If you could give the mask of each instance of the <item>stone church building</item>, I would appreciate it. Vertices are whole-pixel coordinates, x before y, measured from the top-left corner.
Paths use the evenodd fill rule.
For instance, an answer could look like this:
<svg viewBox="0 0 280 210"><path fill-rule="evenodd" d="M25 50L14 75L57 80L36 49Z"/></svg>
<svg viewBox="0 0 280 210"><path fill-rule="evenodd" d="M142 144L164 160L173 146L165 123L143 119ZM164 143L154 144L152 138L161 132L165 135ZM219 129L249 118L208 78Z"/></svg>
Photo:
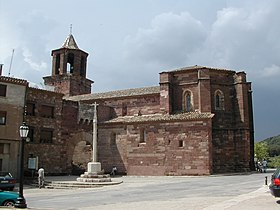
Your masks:
<svg viewBox="0 0 280 210"><path fill-rule="evenodd" d="M254 137L251 82L246 81L246 73L223 69L200 66L185 67L159 73L159 86L120 90L101 93L91 93L92 81L86 77L88 53L79 48L71 33L61 47L52 51L52 68L51 75L43 78L48 90L28 87L26 97L26 114L25 119L30 129L29 135L30 141L25 148L26 171L28 157L38 157L39 167L43 166L48 174L68 174L80 172L86 169L86 163L91 161L92 144L93 108L92 104L97 102L98 130L98 137L97 152L98 160L105 172L110 172L115 165L121 174L136 175L206 175L219 173L249 171L253 169Z"/></svg>

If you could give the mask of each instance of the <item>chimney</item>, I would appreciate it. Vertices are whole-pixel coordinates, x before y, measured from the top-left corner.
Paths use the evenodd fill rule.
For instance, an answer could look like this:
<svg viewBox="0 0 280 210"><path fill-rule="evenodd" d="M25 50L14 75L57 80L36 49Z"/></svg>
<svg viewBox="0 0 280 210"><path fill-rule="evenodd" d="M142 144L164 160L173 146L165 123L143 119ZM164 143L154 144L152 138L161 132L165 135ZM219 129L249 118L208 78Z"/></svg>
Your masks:
<svg viewBox="0 0 280 210"><path fill-rule="evenodd" d="M0 76L2 76L2 72L3 66L5 64L0 64Z"/></svg>

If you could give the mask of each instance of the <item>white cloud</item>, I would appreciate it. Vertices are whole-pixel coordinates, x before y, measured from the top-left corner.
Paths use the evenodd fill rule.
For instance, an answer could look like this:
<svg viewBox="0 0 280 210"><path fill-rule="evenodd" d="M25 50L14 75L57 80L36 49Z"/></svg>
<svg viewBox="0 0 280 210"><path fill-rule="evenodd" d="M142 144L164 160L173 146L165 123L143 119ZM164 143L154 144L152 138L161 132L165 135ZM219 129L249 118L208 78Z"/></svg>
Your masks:
<svg viewBox="0 0 280 210"><path fill-rule="evenodd" d="M277 12L280 8L280 3L276 3L265 7L256 6L247 8L229 8L223 9L217 12L217 19L212 25L211 30L203 47L203 48L192 55L191 59L197 63L200 61L206 65L222 67L233 69L243 69L248 73L255 76L259 71L272 63L279 65L280 63L279 57L280 49L280 44L277 37L280 37L280 31L276 19L280 20L280 14Z"/></svg>
<svg viewBox="0 0 280 210"><path fill-rule="evenodd" d="M264 68L264 69L260 75L262 76L260 77L280 77L280 66L278 66L274 64L269 67ZM277 80L279 80L278 78Z"/></svg>
<svg viewBox="0 0 280 210"><path fill-rule="evenodd" d="M11 75L21 78L28 79L29 81L40 82L43 75L49 74L50 58L50 53L48 49L48 45L50 37L52 30L56 25L54 21L44 16L40 12L32 11L30 13L26 12L25 18L13 20L12 25L7 23L8 27L1 34L1 38L3 37L7 46L4 44L4 48L2 49L2 41L1 44L1 56L5 62L6 70L10 60L10 53L7 53L11 44L9 43L13 43L13 49L15 49L13 64L11 70ZM11 23L8 17L6 22Z"/></svg>
<svg viewBox="0 0 280 210"><path fill-rule="evenodd" d="M189 54L195 51L200 47L206 36L206 31L203 26L202 23L195 19L188 13L185 12L180 14L168 13L164 13L157 16L151 21L151 27L146 29L140 28L135 36L128 36L126 39L126 48L127 46L126 56L130 59L134 59L145 63L149 62L159 64L166 67L184 65Z"/></svg>
<svg viewBox="0 0 280 210"><path fill-rule="evenodd" d="M38 71L43 71L47 69L48 64L46 62L42 61L41 60L38 64L38 62L35 62L31 59L34 57L30 51L29 49L25 49L24 51L23 49L23 54L24 60L31 68L32 69Z"/></svg>
<svg viewBox="0 0 280 210"><path fill-rule="evenodd" d="M244 70L256 79L259 71L272 64L280 65L280 60L278 56L280 52L280 43L277 41L280 36L280 29L276 20L280 18L278 11L280 8L280 3L273 1L269 1L269 4L263 4L259 2L255 4L248 4L247 7L231 7L222 9L217 12L217 17L210 27L203 24L185 11L179 14L169 13L163 13L157 16L152 20L149 28L140 28L137 33L126 37L125 42L124 59L138 66L141 71L145 71L145 68L165 70L169 68L196 64L217 67L239 70Z"/></svg>

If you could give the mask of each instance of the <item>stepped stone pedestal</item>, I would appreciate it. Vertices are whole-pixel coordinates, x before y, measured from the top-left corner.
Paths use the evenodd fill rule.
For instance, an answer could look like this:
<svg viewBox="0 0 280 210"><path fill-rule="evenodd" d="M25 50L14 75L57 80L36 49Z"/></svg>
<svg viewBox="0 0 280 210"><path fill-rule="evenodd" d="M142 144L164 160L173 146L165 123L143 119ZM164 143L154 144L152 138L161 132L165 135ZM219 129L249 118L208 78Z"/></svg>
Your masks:
<svg viewBox="0 0 280 210"><path fill-rule="evenodd" d="M101 170L101 163L97 162L89 162L88 165L88 171L83 174L82 173L78 179L77 177L77 181L80 182L111 182L111 179L109 174L104 174L104 171Z"/></svg>

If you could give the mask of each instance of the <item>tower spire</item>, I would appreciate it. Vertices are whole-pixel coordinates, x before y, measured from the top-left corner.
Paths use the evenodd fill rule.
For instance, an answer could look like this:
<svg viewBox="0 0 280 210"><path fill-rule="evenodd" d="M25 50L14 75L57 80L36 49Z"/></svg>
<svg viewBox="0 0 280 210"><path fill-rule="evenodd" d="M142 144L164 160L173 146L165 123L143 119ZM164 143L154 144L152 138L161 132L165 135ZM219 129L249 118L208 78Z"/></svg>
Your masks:
<svg viewBox="0 0 280 210"><path fill-rule="evenodd" d="M78 45L77 45L73 35L72 34L72 24L70 24L70 33L64 42L62 46L62 48L74 49L78 49L79 51L79 49Z"/></svg>

